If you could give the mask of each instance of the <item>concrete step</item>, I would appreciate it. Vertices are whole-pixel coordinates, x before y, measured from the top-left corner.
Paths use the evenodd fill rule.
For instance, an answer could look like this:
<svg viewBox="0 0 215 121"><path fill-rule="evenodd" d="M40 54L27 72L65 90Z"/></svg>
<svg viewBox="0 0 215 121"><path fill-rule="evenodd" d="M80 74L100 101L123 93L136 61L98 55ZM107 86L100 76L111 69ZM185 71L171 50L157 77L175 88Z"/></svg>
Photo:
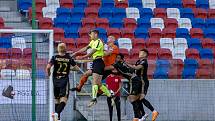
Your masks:
<svg viewBox="0 0 215 121"><path fill-rule="evenodd" d="M16 0L0 0L0 8L4 7L6 8L6 6L8 10L8 8L12 11L16 11L17 9L17 4ZM1 10L2 9L0 9L0 10Z"/></svg>
<svg viewBox="0 0 215 121"><path fill-rule="evenodd" d="M19 13L15 11L9 11L11 12L3 11L5 12L0 12L0 16L3 17L4 21L7 22L13 22L14 23L21 22L23 19L20 13Z"/></svg>
<svg viewBox="0 0 215 121"><path fill-rule="evenodd" d="M5 26L8 27L12 27L16 29L31 29L32 28L30 24L26 22L5 22Z"/></svg>

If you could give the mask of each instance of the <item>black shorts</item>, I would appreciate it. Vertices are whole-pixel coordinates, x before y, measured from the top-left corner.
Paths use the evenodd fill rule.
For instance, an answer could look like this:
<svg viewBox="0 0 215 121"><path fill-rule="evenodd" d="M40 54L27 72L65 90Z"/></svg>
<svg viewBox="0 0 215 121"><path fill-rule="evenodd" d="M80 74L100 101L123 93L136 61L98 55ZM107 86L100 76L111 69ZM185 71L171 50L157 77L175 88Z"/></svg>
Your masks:
<svg viewBox="0 0 215 121"><path fill-rule="evenodd" d="M136 76L131 79L130 87L129 91L130 89L130 95L136 95L141 94L142 90L142 82L140 77Z"/></svg>
<svg viewBox="0 0 215 121"><path fill-rule="evenodd" d="M104 62L102 58L97 58L99 59L95 59L93 62L92 69L92 73L96 73L100 75L103 75L104 74L104 70L105 66Z"/></svg>
<svg viewBox="0 0 215 121"><path fill-rule="evenodd" d="M69 78L67 77L62 77L64 78L56 79L58 78L53 78L54 93L55 99L61 99L59 98L64 97L68 98L69 94L69 89L70 87L69 82Z"/></svg>

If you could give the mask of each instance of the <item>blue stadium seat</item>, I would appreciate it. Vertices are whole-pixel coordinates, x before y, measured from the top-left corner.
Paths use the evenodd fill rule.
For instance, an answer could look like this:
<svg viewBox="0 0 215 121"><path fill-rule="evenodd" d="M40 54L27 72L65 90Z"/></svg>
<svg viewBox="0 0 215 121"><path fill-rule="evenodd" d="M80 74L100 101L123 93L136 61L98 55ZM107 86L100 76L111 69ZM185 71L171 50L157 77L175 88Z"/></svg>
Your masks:
<svg viewBox="0 0 215 121"><path fill-rule="evenodd" d="M71 16L71 9L67 8L57 8L57 12L56 10L57 16L59 18L70 18Z"/></svg>
<svg viewBox="0 0 215 121"><path fill-rule="evenodd" d="M73 14L71 16L74 18L83 18L85 14L84 13L84 9L79 7L80 8L72 8L71 12L72 11L71 13Z"/></svg>
<svg viewBox="0 0 215 121"><path fill-rule="evenodd" d="M107 36L107 31L105 29L101 28L96 28L99 32L99 38L100 38L104 41L106 42Z"/></svg>
<svg viewBox="0 0 215 121"><path fill-rule="evenodd" d="M170 6L170 4L169 0L155 0L156 6L158 8L168 8L173 6Z"/></svg>
<svg viewBox="0 0 215 121"><path fill-rule="evenodd" d="M205 22L207 26L207 28L215 28L215 19L206 19Z"/></svg>
<svg viewBox="0 0 215 121"><path fill-rule="evenodd" d="M81 19L77 18L72 18L68 19L69 26L67 27L69 28L74 28L79 29L77 28L81 27L82 24Z"/></svg>
<svg viewBox="0 0 215 121"><path fill-rule="evenodd" d="M115 8L111 11L113 11L113 18L126 18L126 10L123 8Z"/></svg>
<svg viewBox="0 0 215 121"><path fill-rule="evenodd" d="M120 18L111 18L110 20L109 18L109 23L110 27L115 28L123 28L123 20Z"/></svg>
<svg viewBox="0 0 215 121"><path fill-rule="evenodd" d="M214 58L213 55L213 51L211 49L207 48L203 49L200 50L200 55L201 59L213 59Z"/></svg>
<svg viewBox="0 0 215 121"><path fill-rule="evenodd" d="M7 37L0 37L0 48L11 48L12 46L11 38Z"/></svg>
<svg viewBox="0 0 215 121"><path fill-rule="evenodd" d="M203 29L206 28L205 22L204 19L199 18L195 18L191 20L192 26L194 28L199 28Z"/></svg>
<svg viewBox="0 0 215 121"><path fill-rule="evenodd" d="M196 59L185 59L184 62L184 68L197 69L198 67L198 63Z"/></svg>
<svg viewBox="0 0 215 121"><path fill-rule="evenodd" d="M84 8L87 7L87 2L88 4L87 0L73 0L74 7L80 7Z"/></svg>
<svg viewBox="0 0 215 121"><path fill-rule="evenodd" d="M209 7L209 0L196 0L196 7L199 8L203 8L208 9Z"/></svg>
<svg viewBox="0 0 215 121"><path fill-rule="evenodd" d="M114 8L114 0L102 0L102 8Z"/></svg>
<svg viewBox="0 0 215 121"><path fill-rule="evenodd" d="M137 24L138 28L146 28L147 29L151 27L150 19L146 18L138 18L137 20Z"/></svg>
<svg viewBox="0 0 215 121"><path fill-rule="evenodd" d="M99 11L99 17L102 18L112 18L113 17L113 13L111 8L100 8Z"/></svg>
<svg viewBox="0 0 215 121"><path fill-rule="evenodd" d="M137 28L134 33L135 33L135 37L138 38L148 38L149 37L148 32L148 30L144 28Z"/></svg>
<svg viewBox="0 0 215 121"><path fill-rule="evenodd" d="M161 69L157 68L154 72L153 77L155 79L168 79L168 69Z"/></svg>
<svg viewBox="0 0 215 121"><path fill-rule="evenodd" d="M61 28L65 29L66 28L69 26L67 19L68 18L54 18L54 27Z"/></svg>
<svg viewBox="0 0 215 121"><path fill-rule="evenodd" d="M184 69L182 73L182 79L195 79L196 75L195 77L196 73L196 69L184 68Z"/></svg>
<svg viewBox="0 0 215 121"><path fill-rule="evenodd" d="M167 60L157 60L156 63L156 68L159 69L168 69L170 66L170 62Z"/></svg>
<svg viewBox="0 0 215 121"><path fill-rule="evenodd" d="M37 77L37 78L44 79L46 77L46 73L45 70L41 69L37 69L36 73Z"/></svg>
<svg viewBox="0 0 215 121"><path fill-rule="evenodd" d="M188 29L184 28L177 28L176 31L176 37L179 38L190 38L189 32Z"/></svg>
<svg viewBox="0 0 215 121"><path fill-rule="evenodd" d="M187 39L187 43L189 48L193 48L199 50L203 49L202 48L202 45L200 40L197 38L190 38L192 39Z"/></svg>
<svg viewBox="0 0 215 121"><path fill-rule="evenodd" d="M29 8L30 7L32 6L32 0L18 0L18 9L21 11L27 11Z"/></svg>
<svg viewBox="0 0 215 121"><path fill-rule="evenodd" d="M169 0L170 2L171 9L172 8L182 8L183 6L182 5L182 1L180 0Z"/></svg>
<svg viewBox="0 0 215 121"><path fill-rule="evenodd" d="M143 8L142 0L128 0L129 6L129 7L142 8Z"/></svg>
<svg viewBox="0 0 215 121"><path fill-rule="evenodd" d="M215 29L210 28L208 29L203 29L204 33L204 37L206 38L210 38L215 39Z"/></svg>
<svg viewBox="0 0 215 121"><path fill-rule="evenodd" d="M79 38L78 29L76 28L69 28L65 29L65 38Z"/></svg>
<svg viewBox="0 0 215 121"><path fill-rule="evenodd" d="M180 9L180 14L181 18L188 18L193 19L194 18L194 14L191 8L180 8L179 11Z"/></svg>
<svg viewBox="0 0 215 121"><path fill-rule="evenodd" d="M140 18L152 18L153 16L153 12L151 8L139 8Z"/></svg>

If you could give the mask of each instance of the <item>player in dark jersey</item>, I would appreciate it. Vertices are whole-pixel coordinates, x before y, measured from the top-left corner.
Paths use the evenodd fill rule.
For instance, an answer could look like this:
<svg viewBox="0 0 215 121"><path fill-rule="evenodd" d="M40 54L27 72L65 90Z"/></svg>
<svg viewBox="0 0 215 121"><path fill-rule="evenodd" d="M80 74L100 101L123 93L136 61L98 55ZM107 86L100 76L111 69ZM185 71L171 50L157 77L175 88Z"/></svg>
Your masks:
<svg viewBox="0 0 215 121"><path fill-rule="evenodd" d="M58 54L52 57L48 64L46 69L49 76L51 75L51 67L54 66L52 75L54 88L54 96L56 101L55 104L55 112L53 115L53 117L54 121L56 121L60 120L60 114L63 110L65 106L68 99L69 93L69 79L70 67L72 66L74 70L78 70L79 68L76 64L74 60L72 58L67 52L66 54L66 46L64 43L60 43L58 46Z"/></svg>
<svg viewBox="0 0 215 121"><path fill-rule="evenodd" d="M139 107L141 111L142 113L143 111L142 116L143 121L147 116L147 114L145 114L142 106L142 103L148 108L152 111L152 121L155 121L159 113L158 113L150 103L149 101L145 99L145 95L146 96L149 85L149 81L147 76L148 64L147 60L148 54L148 50L144 49L142 49L139 53L139 59L136 63L135 65L128 64L126 64L130 67L136 70L136 74L140 79L141 77L142 83L145 85L142 88L142 92L139 99Z"/></svg>

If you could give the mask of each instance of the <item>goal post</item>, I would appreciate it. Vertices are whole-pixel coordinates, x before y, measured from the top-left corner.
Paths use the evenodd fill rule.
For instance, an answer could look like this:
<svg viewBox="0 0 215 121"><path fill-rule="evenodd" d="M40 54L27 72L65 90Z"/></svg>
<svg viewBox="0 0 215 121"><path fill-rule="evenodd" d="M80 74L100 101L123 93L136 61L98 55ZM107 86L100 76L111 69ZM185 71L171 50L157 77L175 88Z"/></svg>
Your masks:
<svg viewBox="0 0 215 121"><path fill-rule="evenodd" d="M42 34L47 36L45 36L48 40L48 54L49 52L48 59L51 59L54 53L54 39L53 30L47 30L25 29L0 29L0 39L2 34L6 34L13 33L16 37L16 34L27 34L31 36L33 36L33 34ZM48 92L47 92L49 96L46 97L47 103L46 101L46 105L48 102L48 113L47 111L49 117L48 118L49 121L52 121L52 119L51 115L54 110L54 106L53 89L53 85L51 76L50 75L47 88ZM36 121L36 107L37 99L36 101L37 94L36 89L37 85L36 81L36 76L31 76L31 93L30 91L31 97L31 109L32 117L35 117L35 119L31 119ZM36 65L32 65L32 67L31 71L32 75L36 73L36 68L32 68L37 66L36 63L36 61L33 57L32 60L32 64L34 64ZM32 42L31 41L32 46L31 44L32 47L36 47L36 45L38 43ZM32 51L32 55L36 55L37 53L34 51ZM10 80L12 84L13 81L13 78L11 76ZM4 98L3 96L1 97L0 95L0 98ZM11 104L15 102L11 101ZM35 45L33 45L34 43ZM33 48L32 50L34 50ZM5 100L7 100L6 98ZM34 112L35 114L33 114ZM16 97L16 94L15 95Z"/></svg>

